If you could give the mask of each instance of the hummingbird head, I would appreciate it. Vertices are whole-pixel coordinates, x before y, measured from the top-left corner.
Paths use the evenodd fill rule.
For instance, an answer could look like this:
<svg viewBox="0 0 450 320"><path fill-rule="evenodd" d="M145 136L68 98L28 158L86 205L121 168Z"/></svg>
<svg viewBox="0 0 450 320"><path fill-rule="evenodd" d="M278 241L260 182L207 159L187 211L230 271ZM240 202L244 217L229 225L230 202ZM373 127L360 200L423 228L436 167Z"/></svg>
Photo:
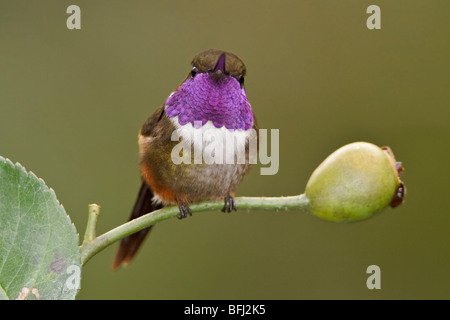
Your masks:
<svg viewBox="0 0 450 320"><path fill-rule="evenodd" d="M194 77L200 73L204 73L208 74L210 78L214 80L218 83L219 82L227 77L234 77L243 87L244 79L246 72L246 67L240 58L231 53L215 49L211 49L197 54L192 61L192 69L189 76Z"/></svg>
<svg viewBox="0 0 450 320"><path fill-rule="evenodd" d="M244 78L246 74L246 68L242 60L232 53L219 50L212 49L197 54L192 61L192 69L183 83L170 95L165 104L165 110L168 117L182 125L201 121L202 127L206 122L211 121L215 127L220 128L224 126L228 129L249 130L253 125L253 114L244 89Z"/></svg>

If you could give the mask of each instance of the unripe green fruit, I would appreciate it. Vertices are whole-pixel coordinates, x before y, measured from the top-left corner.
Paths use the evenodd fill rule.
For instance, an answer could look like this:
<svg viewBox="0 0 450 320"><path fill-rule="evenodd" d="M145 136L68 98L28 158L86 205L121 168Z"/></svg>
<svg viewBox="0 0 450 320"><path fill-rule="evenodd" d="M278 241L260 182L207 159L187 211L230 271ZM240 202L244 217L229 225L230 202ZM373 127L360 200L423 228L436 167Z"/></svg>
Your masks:
<svg viewBox="0 0 450 320"><path fill-rule="evenodd" d="M309 210L312 214L320 218L331 221L357 221L366 219L385 208L390 204L393 208L401 203L406 190L398 175L403 169L400 162L396 162L391 151L387 146L382 148L366 142L356 142L344 146L333 153L320 164L310 177L306 187L305 194L310 203Z"/></svg>

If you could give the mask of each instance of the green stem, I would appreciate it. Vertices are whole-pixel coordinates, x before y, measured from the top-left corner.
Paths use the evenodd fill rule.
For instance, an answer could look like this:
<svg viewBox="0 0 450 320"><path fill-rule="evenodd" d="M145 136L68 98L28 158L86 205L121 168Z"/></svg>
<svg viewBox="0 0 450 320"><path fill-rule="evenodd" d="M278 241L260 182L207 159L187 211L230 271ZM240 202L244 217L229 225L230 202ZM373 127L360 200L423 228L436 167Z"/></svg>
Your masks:
<svg viewBox="0 0 450 320"><path fill-rule="evenodd" d="M180 213L178 207L173 206L154 211L119 226L93 239L86 239L81 246L81 263L83 265L96 254L115 242L125 237L141 230L155 223L177 216ZM245 209L248 210L271 210L273 211L298 209L306 211L309 202L304 194L298 196L278 197L239 197L234 199L239 210ZM216 202L206 201L204 202L190 205L190 209L194 213L198 212L219 210L223 208L223 202Z"/></svg>
<svg viewBox="0 0 450 320"><path fill-rule="evenodd" d="M95 239L96 237L96 226L98 218L98 216L100 213L100 206L96 204L90 204L88 205L89 209L89 212L87 225L84 237L84 241L91 241Z"/></svg>

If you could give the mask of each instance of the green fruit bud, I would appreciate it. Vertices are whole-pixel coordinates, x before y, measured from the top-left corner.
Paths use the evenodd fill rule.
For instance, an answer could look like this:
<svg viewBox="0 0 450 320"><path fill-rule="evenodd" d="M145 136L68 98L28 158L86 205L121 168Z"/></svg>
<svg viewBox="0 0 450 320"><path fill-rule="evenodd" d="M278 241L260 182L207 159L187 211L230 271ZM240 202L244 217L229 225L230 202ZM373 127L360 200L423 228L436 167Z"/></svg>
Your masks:
<svg viewBox="0 0 450 320"><path fill-rule="evenodd" d="M394 207L402 203L406 190L398 175L404 170L400 162L396 162L392 152L389 147L381 147L365 142L356 142L344 146L333 153L320 164L311 176L307 184L305 194L310 203L309 210L312 214L320 218L331 221L357 221L366 219L390 205Z"/></svg>

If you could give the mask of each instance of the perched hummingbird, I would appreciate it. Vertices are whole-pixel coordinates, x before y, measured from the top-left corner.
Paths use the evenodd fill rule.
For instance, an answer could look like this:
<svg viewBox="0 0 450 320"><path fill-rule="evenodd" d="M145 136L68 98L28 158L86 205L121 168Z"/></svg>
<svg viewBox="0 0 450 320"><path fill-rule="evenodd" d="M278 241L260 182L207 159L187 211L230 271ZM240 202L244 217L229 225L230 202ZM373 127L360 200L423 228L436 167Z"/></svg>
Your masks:
<svg viewBox="0 0 450 320"><path fill-rule="evenodd" d="M139 132L138 141L140 154L139 161L142 182L138 196L130 217L130 220L169 205L178 205L181 219L191 214L189 204L194 202L224 199L225 204L222 211L229 212L236 209L234 198L236 188L250 169L249 157L249 141L257 139L257 124L244 88L244 78L246 74L246 68L242 60L232 53L213 49L199 53L193 58L191 70L184 81L146 121ZM181 134L184 140L186 136L196 137L195 133L205 129L212 130L216 137L246 138L244 148L246 155L245 162L224 163L205 163L208 161L175 164L171 157L172 150L179 142L171 138L174 131ZM151 226L123 239L120 244L113 265L113 270L131 261L145 237L153 226ZM200 143L203 148L219 142L214 139ZM194 148L199 148L194 139L187 139L187 143Z"/></svg>

